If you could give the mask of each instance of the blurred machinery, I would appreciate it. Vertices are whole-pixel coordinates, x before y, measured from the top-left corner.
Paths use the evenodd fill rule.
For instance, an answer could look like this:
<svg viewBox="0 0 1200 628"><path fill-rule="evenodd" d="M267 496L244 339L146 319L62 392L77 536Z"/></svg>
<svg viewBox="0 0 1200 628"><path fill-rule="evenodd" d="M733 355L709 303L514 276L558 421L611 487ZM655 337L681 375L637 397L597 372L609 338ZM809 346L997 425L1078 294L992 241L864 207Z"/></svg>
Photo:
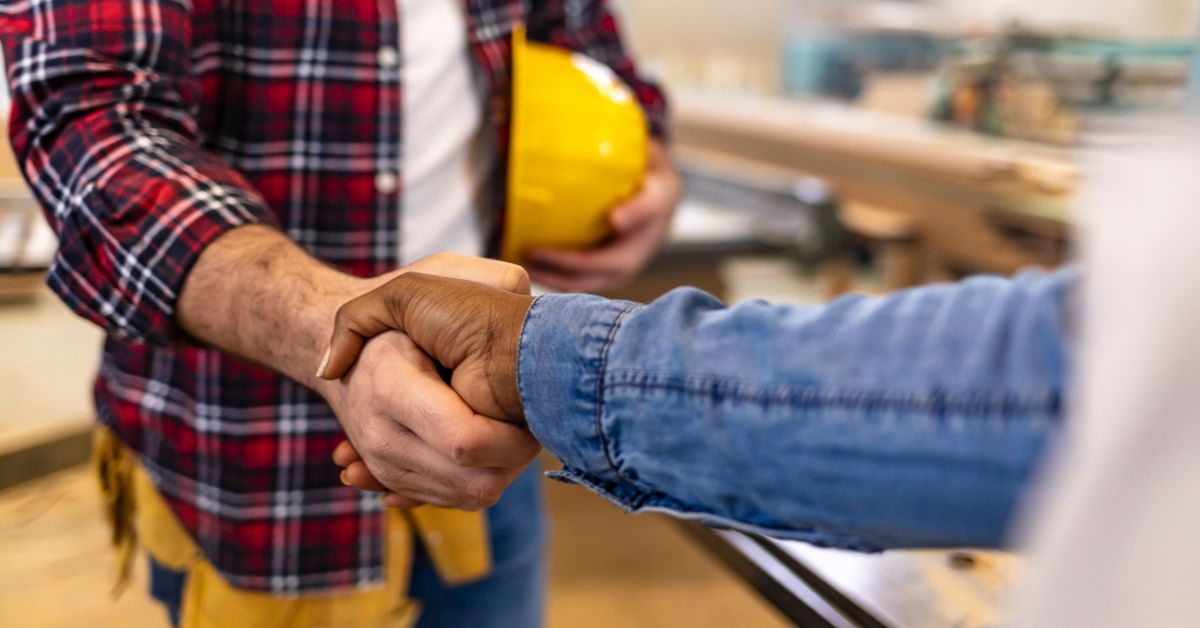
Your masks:
<svg viewBox="0 0 1200 628"><path fill-rule="evenodd" d="M1063 145L1075 144L1088 113L1124 113L1175 106L1184 100L1197 47L1191 39L1162 39L1066 26L1033 28L1016 21L984 28L954 22L944 10L944 2L916 0L799 0L789 4L788 25L782 45L782 92L790 96L816 96L857 103L869 109L932 119L986 135Z"/></svg>
<svg viewBox="0 0 1200 628"><path fill-rule="evenodd" d="M1068 145L1076 143L1084 116L1090 112L1101 114L1160 109L1181 104L1187 87L1189 67L1195 46L1193 42L1142 42L1080 37L1064 34L1035 32L1016 25L997 38L961 41L939 75L939 91L933 111L934 119L990 135Z"/></svg>

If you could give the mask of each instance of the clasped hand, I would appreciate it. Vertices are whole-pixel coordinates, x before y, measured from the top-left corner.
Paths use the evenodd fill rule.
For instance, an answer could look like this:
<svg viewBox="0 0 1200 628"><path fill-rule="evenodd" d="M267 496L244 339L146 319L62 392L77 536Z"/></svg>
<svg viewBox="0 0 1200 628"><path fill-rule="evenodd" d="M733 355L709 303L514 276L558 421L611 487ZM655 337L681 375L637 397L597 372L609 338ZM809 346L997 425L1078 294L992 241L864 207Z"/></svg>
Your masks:
<svg viewBox="0 0 1200 628"><path fill-rule="evenodd" d="M516 265L443 253L416 263L390 282L340 307L328 354L317 375L326 381L322 391L337 414L350 440L335 451L335 460L344 467L343 482L362 489L386 492L384 503L400 508L423 504L469 509L489 507L541 450L525 425L516 378L517 349L524 317L532 302L527 273ZM666 150L656 142L650 148L647 173L638 192L611 212L614 236L592 251L532 251L530 261L535 279L553 289L591 291L624 283L648 262L666 232L682 187ZM438 364L451 373L448 383L439 376Z"/></svg>
<svg viewBox="0 0 1200 628"><path fill-rule="evenodd" d="M492 506L541 449L525 425L515 374L520 330L531 302L528 276L520 267L495 261L444 254L423 260L382 286L347 303L338 310L328 352L317 376L330 382L333 390L324 392L350 439L335 450L335 461L344 468L342 482L362 489L385 492L384 503L397 508L425 504L473 511ZM451 374L447 383L438 366Z"/></svg>

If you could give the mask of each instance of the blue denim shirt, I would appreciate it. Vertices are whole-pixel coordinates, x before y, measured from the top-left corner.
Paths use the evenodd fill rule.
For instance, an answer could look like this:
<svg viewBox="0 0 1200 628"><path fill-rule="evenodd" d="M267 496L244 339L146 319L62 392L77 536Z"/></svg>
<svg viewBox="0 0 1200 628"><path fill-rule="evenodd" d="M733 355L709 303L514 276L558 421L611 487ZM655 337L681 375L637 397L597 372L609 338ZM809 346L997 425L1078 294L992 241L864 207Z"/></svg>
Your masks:
<svg viewBox="0 0 1200 628"><path fill-rule="evenodd" d="M583 484L630 511L657 511L820 545L871 551L894 547L997 546L1047 445L1061 426L1070 362L1064 336L1069 293L1078 273L1067 269L1053 274L1029 272L1012 279L980 277L957 284L922 287L884 297L846 296L823 306L774 306L760 301L729 307L697 289L679 289L647 305L583 295L550 295L539 298L529 311L522 334L518 368L521 394L531 431L565 464L558 478Z"/></svg>

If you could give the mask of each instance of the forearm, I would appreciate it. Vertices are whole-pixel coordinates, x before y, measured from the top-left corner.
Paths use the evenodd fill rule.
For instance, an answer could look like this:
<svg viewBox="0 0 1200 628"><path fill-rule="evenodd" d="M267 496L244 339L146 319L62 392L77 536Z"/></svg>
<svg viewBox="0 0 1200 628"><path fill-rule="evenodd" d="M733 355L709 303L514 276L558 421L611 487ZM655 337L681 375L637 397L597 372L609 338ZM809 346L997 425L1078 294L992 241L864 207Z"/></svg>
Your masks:
<svg viewBox="0 0 1200 628"><path fill-rule="evenodd" d="M4 25L11 30L2 38L14 103L9 131L18 163L59 238L59 249L47 283L74 311L118 337L162 346L178 340L177 310L182 284L202 253L229 231L248 225L275 222L275 214L245 178L226 161L197 142L196 97L201 91L191 67L193 18L190 3L156 3L153 10L138 10L139 4L111 0L63 0L40 7L14 7ZM229 273L224 280L237 283L238 273Z"/></svg>
<svg viewBox="0 0 1200 628"><path fill-rule="evenodd" d="M659 508L825 544L864 549L955 544L997 544L1046 445L1059 428L1068 363L1063 332L1067 276L1030 276L1017 280L988 279L955 286L929 287L878 299L854 297L825 306L798 308L752 303L730 309L697 292L677 292L648 306L576 298L539 301L528 315L520 357L521 394L531 429L579 478L634 509Z"/></svg>
<svg viewBox="0 0 1200 628"><path fill-rule="evenodd" d="M183 330L198 340L275 370L300 383L315 389L328 385L315 375L330 335L336 310L341 304L371 288L377 280L366 280L342 273L316 260L275 228L253 225L231 230L216 240L203 251L185 280L178 304L176 320Z"/></svg>

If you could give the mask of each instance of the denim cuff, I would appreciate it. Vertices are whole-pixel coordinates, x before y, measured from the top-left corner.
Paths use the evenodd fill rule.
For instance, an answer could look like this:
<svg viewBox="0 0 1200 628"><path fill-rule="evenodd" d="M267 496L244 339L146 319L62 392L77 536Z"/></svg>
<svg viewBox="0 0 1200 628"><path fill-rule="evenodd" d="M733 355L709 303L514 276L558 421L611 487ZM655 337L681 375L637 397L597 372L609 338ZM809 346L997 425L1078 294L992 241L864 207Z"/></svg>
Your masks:
<svg viewBox="0 0 1200 628"><path fill-rule="evenodd" d="M609 349L614 339L622 317L638 304L587 295L545 295L535 301L527 314L521 335L518 362L518 384L529 428L542 444L567 466L600 478L619 481L617 470L612 462L602 426L603 398L603 378Z"/></svg>

